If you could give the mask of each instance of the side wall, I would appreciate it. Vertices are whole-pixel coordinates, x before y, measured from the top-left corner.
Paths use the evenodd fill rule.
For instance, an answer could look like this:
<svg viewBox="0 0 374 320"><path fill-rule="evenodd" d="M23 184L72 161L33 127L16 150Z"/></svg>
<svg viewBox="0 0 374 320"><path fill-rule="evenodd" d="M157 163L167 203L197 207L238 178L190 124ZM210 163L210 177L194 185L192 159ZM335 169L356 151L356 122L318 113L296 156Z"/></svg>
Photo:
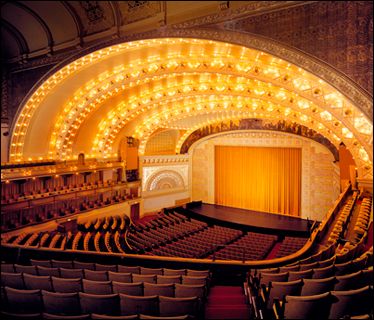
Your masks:
<svg viewBox="0 0 374 320"><path fill-rule="evenodd" d="M265 131L247 130L245 131L224 133L216 135L210 136L195 143L190 149L190 184L191 200L201 200L204 202L214 204L214 179L215 175L214 170L214 145L255 146L284 147L297 147L302 148L302 172L301 217L316 220L322 220L325 215L340 193L339 166L333 162L334 158L328 149L312 140L290 134L271 131Z"/></svg>

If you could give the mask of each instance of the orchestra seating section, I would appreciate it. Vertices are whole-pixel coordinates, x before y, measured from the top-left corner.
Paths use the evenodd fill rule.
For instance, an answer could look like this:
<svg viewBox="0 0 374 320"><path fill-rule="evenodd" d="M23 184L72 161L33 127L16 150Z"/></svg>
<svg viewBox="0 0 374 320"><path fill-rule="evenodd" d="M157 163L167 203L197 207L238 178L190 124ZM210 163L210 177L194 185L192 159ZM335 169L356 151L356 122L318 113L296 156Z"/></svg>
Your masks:
<svg viewBox="0 0 374 320"><path fill-rule="evenodd" d="M305 245L307 240L306 238L286 236L282 242L281 243L280 247L276 253L275 257L277 258L289 255L299 250Z"/></svg>
<svg viewBox="0 0 374 320"><path fill-rule="evenodd" d="M214 225L209 225L205 222L193 219L174 211L175 212L159 213L155 219L145 223L139 222L134 225L126 215L118 216L108 216L87 221L78 225L78 229L76 233L69 232L65 233L56 231L46 232L21 233L17 236L2 236L2 243L17 245L27 247L39 247L66 250L79 250L97 252L131 253L155 256L190 258L205 258L215 260L238 260L243 261L264 260L275 245L280 241L281 237L265 233L245 232L237 229ZM306 242L307 238L293 237L285 237L280 248L282 256L291 254L299 250Z"/></svg>
<svg viewBox="0 0 374 320"><path fill-rule="evenodd" d="M264 260L278 239L278 236L274 235L253 232L249 232L242 236L233 242L212 254L213 255L208 256L213 259L228 260L239 260L243 261L258 260Z"/></svg>
<svg viewBox="0 0 374 320"><path fill-rule="evenodd" d="M126 315L146 315L158 317L179 316L199 318L203 317L204 307L208 297L211 275L210 270L147 268L139 266L109 265L75 261L35 260L31 259L29 265L23 265L8 263L1 263L1 288L2 300L1 307L3 315L16 314L35 314L41 317L43 313L53 314L57 317L89 314L113 316Z"/></svg>
<svg viewBox="0 0 374 320"><path fill-rule="evenodd" d="M240 272L245 280L241 285L249 310L248 319L370 319L373 315L372 303L373 291L373 245L368 235L372 236L372 198L360 197L358 192L352 192L332 213L332 221L315 244L306 251L308 238L252 232L205 222L173 210L165 210L146 222L139 221L135 223L125 215L96 217L78 224L77 231L23 232L10 236L2 234L2 243L14 248L39 247L69 251L48 251L53 257L60 252L71 258L76 251L94 261L95 252L124 254L119 262L111 264L72 260L63 260L59 258L41 259L22 258L20 254L1 262L1 313L4 318L51 319L103 319L117 317L121 319L204 319L210 302L212 289L224 277L227 282L236 271L228 277L218 269L225 266L242 268ZM166 257L188 258L189 267L172 267ZM130 264L126 258L128 253L143 254L142 260L133 256ZM157 262L157 267L142 264L143 259ZM207 259L203 264L193 264L193 258ZM255 267L247 267L247 262L256 261ZM230 298L221 297L223 303ZM179 259L179 266L185 260Z"/></svg>

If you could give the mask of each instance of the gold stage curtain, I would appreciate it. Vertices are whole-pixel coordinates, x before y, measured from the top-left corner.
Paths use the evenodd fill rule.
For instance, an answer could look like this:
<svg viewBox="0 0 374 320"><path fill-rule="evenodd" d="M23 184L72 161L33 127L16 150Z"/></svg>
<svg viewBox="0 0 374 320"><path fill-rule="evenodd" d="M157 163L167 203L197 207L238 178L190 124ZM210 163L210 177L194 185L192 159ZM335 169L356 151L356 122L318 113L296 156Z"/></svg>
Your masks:
<svg viewBox="0 0 374 320"><path fill-rule="evenodd" d="M301 171L301 148L295 148L251 147L233 146L215 146L215 203L221 205L274 213L286 214L294 216L300 216Z"/></svg>

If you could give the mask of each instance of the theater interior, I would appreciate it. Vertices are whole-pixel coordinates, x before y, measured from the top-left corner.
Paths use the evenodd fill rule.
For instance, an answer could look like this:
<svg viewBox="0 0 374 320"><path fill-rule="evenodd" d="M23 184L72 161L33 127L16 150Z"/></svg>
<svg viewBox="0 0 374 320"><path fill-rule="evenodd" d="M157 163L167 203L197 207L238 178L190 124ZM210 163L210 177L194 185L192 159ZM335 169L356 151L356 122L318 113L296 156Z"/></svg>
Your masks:
<svg viewBox="0 0 374 320"><path fill-rule="evenodd" d="M373 319L373 1L7 1L1 4L2 72L1 98L1 319Z"/></svg>

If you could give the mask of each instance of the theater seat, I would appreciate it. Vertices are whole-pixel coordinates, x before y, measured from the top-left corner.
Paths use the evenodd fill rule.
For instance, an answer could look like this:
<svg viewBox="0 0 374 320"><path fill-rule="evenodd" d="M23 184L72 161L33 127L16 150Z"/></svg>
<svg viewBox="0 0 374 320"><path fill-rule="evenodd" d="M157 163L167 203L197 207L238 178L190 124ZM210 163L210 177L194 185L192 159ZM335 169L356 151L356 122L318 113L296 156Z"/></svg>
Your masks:
<svg viewBox="0 0 374 320"><path fill-rule="evenodd" d="M188 314L197 317L199 313L199 302L197 297L175 298L166 297L160 296L159 301L160 317L175 316L179 316Z"/></svg>
<svg viewBox="0 0 374 320"><path fill-rule="evenodd" d="M174 297L174 284L160 284L144 283L144 296L160 295L170 297Z"/></svg>
<svg viewBox="0 0 374 320"><path fill-rule="evenodd" d="M86 293L79 292L81 311L83 313L92 313L112 315L119 315L119 298L118 294L98 295Z"/></svg>
<svg viewBox="0 0 374 320"><path fill-rule="evenodd" d="M129 295L138 296L142 296L143 294L143 285L141 282L129 283L124 283L113 281L112 282L112 287L113 293L121 293Z"/></svg>
<svg viewBox="0 0 374 320"><path fill-rule="evenodd" d="M82 282L83 286L83 290L85 293L98 294L112 294L112 288L111 281L93 281L85 279L83 279Z"/></svg>
<svg viewBox="0 0 374 320"><path fill-rule="evenodd" d="M368 313L372 312L372 303L373 287L367 286L362 288L354 290L342 291L331 291L333 302L330 310L329 319L339 319L343 317L350 316L360 315L364 313Z"/></svg>
<svg viewBox="0 0 374 320"><path fill-rule="evenodd" d="M108 271L108 280L113 281L125 283L131 283L132 281L132 274L130 273L124 273L114 272Z"/></svg>
<svg viewBox="0 0 374 320"><path fill-rule="evenodd" d="M304 296L308 296L321 294L333 290L335 285L337 281L335 277L329 277L331 278L315 279L303 279L304 284L301 291L301 295Z"/></svg>
<svg viewBox="0 0 374 320"><path fill-rule="evenodd" d="M284 310L283 314L285 319L326 319L328 316L332 300L329 292L318 295L306 296L286 296L284 304Z"/></svg>
<svg viewBox="0 0 374 320"><path fill-rule="evenodd" d="M17 289L25 289L25 287L22 273L13 273L1 272L1 276L0 278L1 282L1 286L4 287L6 286Z"/></svg>
<svg viewBox="0 0 374 320"><path fill-rule="evenodd" d="M52 283L51 278L50 276L37 276L24 273L23 275L25 286L25 288L30 290L35 289L41 289L49 291L53 291Z"/></svg>
<svg viewBox="0 0 374 320"><path fill-rule="evenodd" d="M54 314L65 315L80 315L80 304L79 297L78 293L61 293L49 292L42 289L42 294L44 309L45 312Z"/></svg>
<svg viewBox="0 0 374 320"><path fill-rule="evenodd" d="M62 320L89 320L91 319L90 314L72 315L68 315L62 316L64 315L59 315L47 313L43 313L42 315L42 319L45 320L53 320L57 319Z"/></svg>
<svg viewBox="0 0 374 320"><path fill-rule="evenodd" d="M106 319L123 320L128 320L139 319L138 315L137 314L133 315L128 315L112 316L100 314L94 314L96 313L92 314L91 315L91 319Z"/></svg>
<svg viewBox="0 0 374 320"><path fill-rule="evenodd" d="M190 285L178 284L179 283L175 284L175 297L179 298L184 297L195 297L195 296L201 299L204 299L206 294L206 289L205 285Z"/></svg>
<svg viewBox="0 0 374 320"><path fill-rule="evenodd" d="M180 275L172 276L165 276L157 275L157 284L160 284L181 283L181 277Z"/></svg>
<svg viewBox="0 0 374 320"><path fill-rule="evenodd" d="M23 313L38 313L42 312L43 308L41 292L40 290L22 290L6 287L5 288L5 292L7 299L6 310L10 312Z"/></svg>
<svg viewBox="0 0 374 320"><path fill-rule="evenodd" d="M159 311L158 306L158 296L154 295L155 296L134 296L122 294L119 294L120 298L120 306L122 315L144 314L151 315L158 315Z"/></svg>
<svg viewBox="0 0 374 320"><path fill-rule="evenodd" d="M23 320L39 320L42 318L42 314L40 313L30 313L26 314L18 313L14 313L2 311L0 313L1 319Z"/></svg>
<svg viewBox="0 0 374 320"><path fill-rule="evenodd" d="M65 278L51 277L53 287L55 292L67 293L71 293L78 292L82 291L82 279L80 278Z"/></svg>

